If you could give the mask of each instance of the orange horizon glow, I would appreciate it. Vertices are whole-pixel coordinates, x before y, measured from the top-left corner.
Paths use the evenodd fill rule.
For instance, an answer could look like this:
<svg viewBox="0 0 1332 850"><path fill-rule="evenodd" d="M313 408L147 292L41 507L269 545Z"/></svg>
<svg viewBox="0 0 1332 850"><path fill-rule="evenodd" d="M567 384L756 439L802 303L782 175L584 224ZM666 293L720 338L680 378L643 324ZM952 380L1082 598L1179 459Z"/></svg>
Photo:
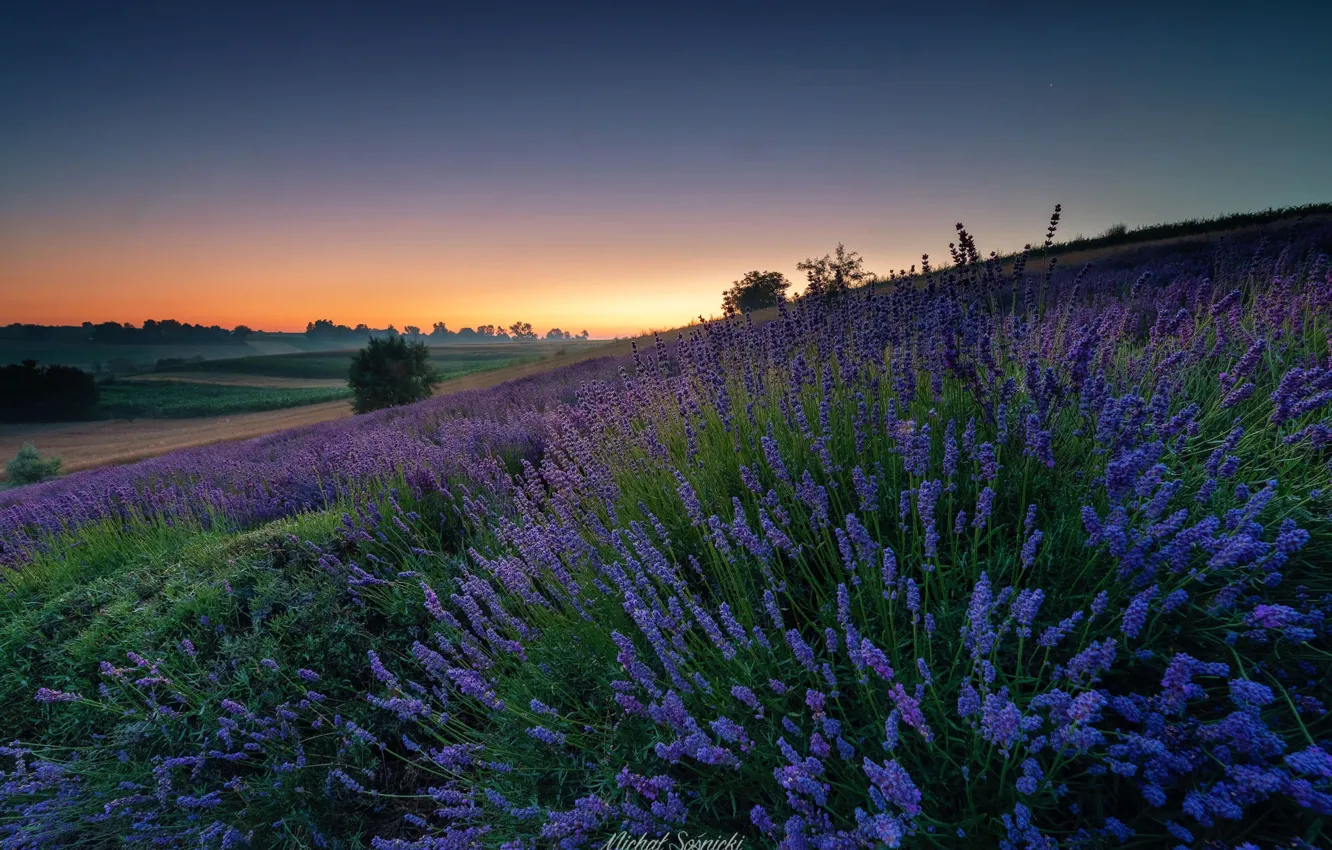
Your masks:
<svg viewBox="0 0 1332 850"><path fill-rule="evenodd" d="M615 220L598 216L513 218L398 216L341 220L327 216L219 216L200 213L70 219L36 216L0 227L0 326L14 322L53 325L171 319L230 328L242 324L261 331L301 332L315 318L376 327L416 325L427 331L438 320L450 329L527 320L540 335L555 327L600 339L684 326L700 317L719 316L722 291L751 268L783 271L798 292L805 282L794 266L801 258L830 252L838 241L826 222L808 224L809 233L798 233L799 223L759 215L728 229L638 213ZM841 241L864 255L867 268L880 273L911 264L875 248L872 231L857 242L852 233ZM921 227L903 225L894 243ZM936 226L932 238L927 245L950 234Z"/></svg>

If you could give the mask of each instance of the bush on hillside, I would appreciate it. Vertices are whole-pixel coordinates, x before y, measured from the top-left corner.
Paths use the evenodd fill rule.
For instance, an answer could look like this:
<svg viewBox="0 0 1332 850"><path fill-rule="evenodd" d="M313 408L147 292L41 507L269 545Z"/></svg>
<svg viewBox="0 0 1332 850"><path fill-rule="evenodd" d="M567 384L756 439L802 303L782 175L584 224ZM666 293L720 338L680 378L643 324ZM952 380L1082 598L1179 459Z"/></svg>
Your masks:
<svg viewBox="0 0 1332 850"><path fill-rule="evenodd" d="M421 342L409 342L401 336L372 338L366 347L354 355L349 372L348 383L354 393L354 409L358 414L388 407L412 403L429 397L433 388L440 380L430 363L428 346Z"/></svg>
<svg viewBox="0 0 1332 850"><path fill-rule="evenodd" d="M6 464L6 473L10 482L16 485L24 485L38 482L56 477L62 462L58 457L43 458L32 443L25 443L19 450L15 457Z"/></svg>
<svg viewBox="0 0 1332 850"><path fill-rule="evenodd" d="M753 270L748 272L739 280L734 282L731 288L723 293L722 307L726 313L743 313L775 306L790 286L790 282L779 272Z"/></svg>

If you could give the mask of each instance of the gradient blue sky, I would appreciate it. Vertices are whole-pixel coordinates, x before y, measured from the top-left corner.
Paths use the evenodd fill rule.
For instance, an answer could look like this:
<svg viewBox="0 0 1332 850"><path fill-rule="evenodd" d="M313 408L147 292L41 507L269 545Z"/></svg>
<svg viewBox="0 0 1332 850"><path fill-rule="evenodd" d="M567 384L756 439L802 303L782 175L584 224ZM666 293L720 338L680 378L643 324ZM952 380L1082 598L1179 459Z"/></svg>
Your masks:
<svg viewBox="0 0 1332 850"><path fill-rule="evenodd" d="M878 272L912 264L923 250L942 260L955 221L964 221L986 251L1039 240L1052 205L1064 204L1063 234L1332 199L1332 70L1325 57L1332 7L1301 3L931 4L671 4L654 11L629 5L386 3L9 3L0 19L0 320L57 323L155 318L295 330L316 316L375 325L528 321L607 335L675 325L718 309L720 291L749 268L776 269L798 279L795 262L844 242Z"/></svg>

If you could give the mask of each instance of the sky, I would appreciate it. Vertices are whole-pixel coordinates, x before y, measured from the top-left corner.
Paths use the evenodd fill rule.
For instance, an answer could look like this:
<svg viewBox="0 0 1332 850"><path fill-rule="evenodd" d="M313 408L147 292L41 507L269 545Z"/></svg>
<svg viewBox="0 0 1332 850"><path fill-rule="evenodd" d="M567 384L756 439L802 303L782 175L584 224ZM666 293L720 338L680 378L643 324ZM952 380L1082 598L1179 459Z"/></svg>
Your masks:
<svg viewBox="0 0 1332 850"><path fill-rule="evenodd" d="M318 2L95 2L11 0L0 9L0 324L163 320L300 331L308 321L458 327L519 321L606 337L668 327L720 312L720 293L749 269L775 270L802 284L796 263L844 244L878 273L946 257L955 222L964 222L984 253L1041 241L1053 204L1064 205L1060 236L1332 199L1332 110L1321 106L1332 78L1324 54L1332 3L707 3L633 4Z"/></svg>

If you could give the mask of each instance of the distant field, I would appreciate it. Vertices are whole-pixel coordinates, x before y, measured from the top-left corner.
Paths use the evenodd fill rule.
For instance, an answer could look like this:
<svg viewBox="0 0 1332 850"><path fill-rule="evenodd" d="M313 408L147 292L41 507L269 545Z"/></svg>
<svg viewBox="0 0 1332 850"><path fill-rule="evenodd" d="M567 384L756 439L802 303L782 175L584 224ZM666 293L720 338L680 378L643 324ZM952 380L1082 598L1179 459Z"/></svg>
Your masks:
<svg viewBox="0 0 1332 850"><path fill-rule="evenodd" d="M178 372L156 372L133 375L132 380L147 382L200 383L222 385L280 388L284 389L346 387L346 378L299 378L249 374L194 370Z"/></svg>
<svg viewBox="0 0 1332 850"><path fill-rule="evenodd" d="M220 359L181 364L154 370L159 374L167 375L174 372L201 373L219 373L293 379L345 379L354 350L333 351ZM550 351L510 345L459 345L431 347L431 361L441 375L447 378L538 359Z"/></svg>
<svg viewBox="0 0 1332 850"><path fill-rule="evenodd" d="M346 399L296 407L227 415L153 420L146 418L75 422L0 424L0 459L11 458L24 442L33 442L41 452L63 458L62 472L69 473L110 464L125 463L182 449L226 441L250 438L283 430L351 416L351 406ZM594 357L629 354L628 340L614 343L568 344L540 347L550 355L542 359L479 371L446 380L436 391L436 395L488 387ZM0 483L5 473L0 465Z"/></svg>
<svg viewBox="0 0 1332 850"><path fill-rule="evenodd" d="M95 343L75 344L37 340L0 339L0 363L18 363L28 359L36 360L40 363L69 365L92 371L112 371L120 373L149 368L158 360L164 358L231 358L254 353L255 349L246 344L217 345L112 345Z"/></svg>
<svg viewBox="0 0 1332 850"><path fill-rule="evenodd" d="M229 358L185 363L158 369L142 378L102 384L98 415L100 419L139 418L183 418L227 415L283 409L350 398L350 390L343 384L354 350ZM500 344L431 347L431 362L444 380L539 360L553 352L554 346L526 347Z"/></svg>
<svg viewBox="0 0 1332 850"><path fill-rule="evenodd" d="M0 364L17 363L27 359L33 359L45 364L61 364L74 366L88 370L121 374L152 369L159 360L170 358L189 360L198 357L206 361L313 351L328 351L332 346L327 343L308 339L302 334L255 334L244 342L208 344L116 344L34 339L22 339L0 336Z"/></svg>
<svg viewBox="0 0 1332 850"><path fill-rule="evenodd" d="M218 416L289 408L350 398L350 390L346 387L279 388L177 381L119 381L101 386L100 400L97 407L97 418L104 419L180 418Z"/></svg>

